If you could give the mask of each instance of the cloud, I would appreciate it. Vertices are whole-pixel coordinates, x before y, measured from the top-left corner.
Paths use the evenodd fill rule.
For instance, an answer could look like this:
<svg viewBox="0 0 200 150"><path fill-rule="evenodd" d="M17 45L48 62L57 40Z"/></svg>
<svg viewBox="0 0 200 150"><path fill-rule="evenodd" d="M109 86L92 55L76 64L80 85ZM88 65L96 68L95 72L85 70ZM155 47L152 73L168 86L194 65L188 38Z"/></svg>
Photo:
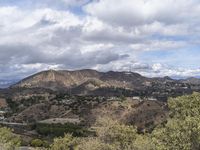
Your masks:
<svg viewBox="0 0 200 150"><path fill-rule="evenodd" d="M25 1L25 0L13 2L10 0L4 3L0 2L0 16L1 20L0 25L0 78L4 78L8 77L15 78L20 78L38 71L51 68L59 69L72 69L95 68L103 71L110 70L130 70L130 68L147 76L174 75L184 76L187 75L197 75L199 66L197 62L199 55L195 55L189 56L184 50L188 51L195 47L198 52L199 38L199 29L200 5L198 0L165 0L161 1L157 0L119 0L117 3L113 0L96 0L92 1L86 0L63 0ZM188 65L194 63L197 67L188 67L189 73L180 69L177 62L182 59L187 60ZM166 51L173 51L175 57L171 58L168 56L160 58ZM154 51L157 55L154 57L147 56L147 53ZM169 68L168 64L173 66ZM187 55L188 59L184 58ZM161 64L160 69L158 64ZM13 72L11 76L10 72Z"/></svg>
<svg viewBox="0 0 200 150"><path fill-rule="evenodd" d="M39 0L21 0L17 1L13 0L1 0L0 3L0 5L11 6L17 6L27 9L43 8L50 7L48 8L59 9L63 9L77 7L81 7L81 6L86 4L91 0L41 0L43 1Z"/></svg>
<svg viewBox="0 0 200 150"><path fill-rule="evenodd" d="M165 24L175 24L178 22L182 22L190 20L199 17L198 13L200 10L199 5L200 7L200 4L198 0L161 0L163 1L157 0L118 0L116 4L115 0L96 0L86 6L85 9L88 13L101 19L105 21L113 24L120 25L125 26L123 25L131 26L147 24L150 24L156 21L161 22ZM193 10L189 12L188 10Z"/></svg>
<svg viewBox="0 0 200 150"><path fill-rule="evenodd" d="M130 47L134 49L135 50L141 51L139 50L148 51L163 50L172 50L182 48L187 46L187 43L186 43L182 41L165 40L164 40L148 40L150 41L146 41L143 43L139 43L131 44Z"/></svg>
<svg viewBox="0 0 200 150"><path fill-rule="evenodd" d="M188 69L188 68L179 67L177 68L166 65L159 63L150 64L139 62L130 62L122 61L120 62L114 63L112 62L106 65L98 65L93 68L98 70L105 71L113 70L116 71L129 71L136 72L144 76L149 77L162 77L169 76L175 78L187 78L192 76L197 77L199 77L200 73L200 68L192 68Z"/></svg>
<svg viewBox="0 0 200 150"><path fill-rule="evenodd" d="M90 43L88 40L84 41L84 32L83 30L85 21L76 16L70 12L66 11L58 11L50 9L37 9L33 11L24 12L16 7L4 7L2 13L0 13L0 16L7 17L13 15L8 11L12 10L16 15L15 17L10 19L6 22L1 23L2 28L0 30L2 30L0 37L1 40L0 45L0 49L1 53L0 58L0 65L8 64L8 71L4 70L4 71L9 73L10 69L17 70L21 70L23 69L28 70L26 66L30 67L31 70L37 70L37 71L51 67L57 66L64 67L70 69L89 68L97 64L104 64L121 59L129 56L127 55L123 55L109 49L101 49L106 47L105 43L100 44L102 45L99 49L87 50L88 46L97 45L96 43ZM12 24L12 31L10 29ZM2 73L1 76L5 76ZM22 22L24 23L22 26ZM31 72L33 71L26 71Z"/></svg>
<svg viewBox="0 0 200 150"><path fill-rule="evenodd" d="M169 38L173 37L179 39L186 37L194 37L199 29L198 24L200 24L199 18L200 16L200 2L197 0L161 0L163 1L157 0L120 0L116 2L115 0L96 0L84 6L84 9L90 16L95 17L100 21L111 26L113 28L120 28L122 32L133 33L131 37L142 37L148 40L157 37L158 39L163 38Z"/></svg>

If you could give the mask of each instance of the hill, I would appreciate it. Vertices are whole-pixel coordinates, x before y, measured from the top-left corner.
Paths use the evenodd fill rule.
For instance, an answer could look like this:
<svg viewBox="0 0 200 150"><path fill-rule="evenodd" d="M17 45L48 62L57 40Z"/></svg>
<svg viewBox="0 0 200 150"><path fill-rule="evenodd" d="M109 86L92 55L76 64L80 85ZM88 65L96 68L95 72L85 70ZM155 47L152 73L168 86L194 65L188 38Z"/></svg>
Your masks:
<svg viewBox="0 0 200 150"><path fill-rule="evenodd" d="M148 79L140 75L135 73L118 72L114 72L112 71L104 73L105 72L100 72L93 70L86 69L84 70L71 71L63 70L58 71L52 70L44 71L31 76L24 79L11 87L13 88L20 87L32 88L36 87L49 88L54 90L62 88L71 88L76 87L88 82L94 81L99 81L99 82L98 86L102 87L103 86L107 87L110 86L118 87L133 88L135 84L140 84Z"/></svg>
<svg viewBox="0 0 200 150"><path fill-rule="evenodd" d="M11 89L28 88L26 89L39 88L48 89L61 92L61 91L66 92L73 95L83 95L106 96L128 96L153 97L162 100L166 101L168 97L173 96L171 97L178 96L185 94L190 94L194 91L200 91L200 84L196 84L194 90L191 84L193 83L179 80L175 80L168 77L160 78L149 78L139 75L141 74L130 72L116 72L112 71L106 72L99 72L95 70L86 69L84 70L69 71L65 70L57 70L59 71L51 70L43 71L26 78L15 84L10 87Z"/></svg>
<svg viewBox="0 0 200 150"><path fill-rule="evenodd" d="M81 127L88 128L92 127L98 118L106 116L125 124L137 126L138 132L151 132L158 124L163 123L167 120L169 111L166 101L170 97L175 97L187 94L191 94L195 91L200 91L200 85L195 79L185 80L175 80L169 77L149 78L133 72L116 72L112 71L106 72L102 72L86 69L73 71L61 70L56 71L52 70L43 71L28 77L13 85L6 89L0 89L0 102L3 118L3 123L8 123L7 126L11 126L18 134L24 133L32 138L32 136L36 136L29 133L35 133L39 138L41 133L37 130L38 124L42 130L45 125L45 127L47 134L53 125L57 133L57 129L63 128L61 124L72 123L72 122ZM24 126L28 127L24 130ZM41 135L45 137L48 135Z"/></svg>

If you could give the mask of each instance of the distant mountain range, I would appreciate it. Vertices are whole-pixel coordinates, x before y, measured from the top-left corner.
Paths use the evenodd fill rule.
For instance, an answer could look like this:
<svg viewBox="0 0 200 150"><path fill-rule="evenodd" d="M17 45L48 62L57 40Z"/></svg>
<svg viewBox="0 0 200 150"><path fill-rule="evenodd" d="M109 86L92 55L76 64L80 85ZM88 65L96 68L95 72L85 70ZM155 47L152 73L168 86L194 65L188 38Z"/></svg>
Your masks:
<svg viewBox="0 0 200 150"><path fill-rule="evenodd" d="M10 87L11 89L22 88L38 88L49 89L55 91L59 91L68 92L69 94L82 95L89 95L112 96L121 96L119 95L128 96L141 96L154 97L158 99L166 100L170 96L177 96L191 93L194 91L200 91L200 79L194 78L190 78L183 80L175 80L169 77L158 78L149 78L139 75L141 74L130 72L116 72L112 71L106 72L99 72L95 70L86 69L82 70L72 71L62 70L58 71L52 70L43 71L26 78L15 84Z"/></svg>
<svg viewBox="0 0 200 150"><path fill-rule="evenodd" d="M200 84L200 79L198 78L191 77L186 79L180 80L184 83L195 84L197 85Z"/></svg>
<svg viewBox="0 0 200 150"><path fill-rule="evenodd" d="M0 88L6 88L18 82L16 81L18 80L0 80Z"/></svg>

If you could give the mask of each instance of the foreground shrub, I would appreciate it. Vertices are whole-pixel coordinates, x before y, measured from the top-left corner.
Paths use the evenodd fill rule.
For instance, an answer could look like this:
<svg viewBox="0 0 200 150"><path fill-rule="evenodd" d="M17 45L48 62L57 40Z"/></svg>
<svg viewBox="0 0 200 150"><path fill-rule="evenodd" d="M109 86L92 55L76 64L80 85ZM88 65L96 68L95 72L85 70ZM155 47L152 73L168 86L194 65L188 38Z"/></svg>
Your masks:
<svg viewBox="0 0 200 150"><path fill-rule="evenodd" d="M200 94L194 92L194 94L171 99L168 102L170 113L169 111L170 116L165 124L163 124L155 128L151 134L138 134L135 127L122 124L116 121L106 117L98 119L94 127L97 136L93 137L79 138L80 139L75 138L70 135L67 135L63 138L56 138L52 146L52 150L70 150L71 147L75 150L200 150Z"/></svg>
<svg viewBox="0 0 200 150"><path fill-rule="evenodd" d="M76 142L76 138L75 138L70 134L65 134L65 136L63 138L59 137L60 138L55 138L53 143L50 147L51 150L71 150L74 146Z"/></svg>
<svg viewBox="0 0 200 150"><path fill-rule="evenodd" d="M12 130L8 128L4 127L0 128L0 149L3 150L13 150L20 146L21 142L20 137L12 133Z"/></svg>
<svg viewBox="0 0 200 150"><path fill-rule="evenodd" d="M169 100L170 116L172 118L169 118L167 124L162 127L158 128L157 128L153 131L152 138L157 148L157 149L162 150L169 149L186 150L199 150L200 148L200 94L196 93L193 94L189 96L184 96L172 99Z"/></svg>
<svg viewBox="0 0 200 150"><path fill-rule="evenodd" d="M148 135L138 134L135 141L134 142L134 150L156 150L156 146L152 143L152 140L150 136Z"/></svg>
<svg viewBox="0 0 200 150"><path fill-rule="evenodd" d="M136 138L137 134L137 131L135 127L122 124L116 121L109 118L102 118L98 120L96 124L97 135L101 141L105 142L104 143L112 145L118 149L134 149L134 142Z"/></svg>
<svg viewBox="0 0 200 150"><path fill-rule="evenodd" d="M116 150L116 147L112 146L114 145L107 144L103 142L98 138L84 138L86 139L81 139L81 142L80 140L78 145L77 145L75 149L78 150Z"/></svg>
<svg viewBox="0 0 200 150"><path fill-rule="evenodd" d="M200 117L200 93L193 93L192 95L188 95L175 98L169 99L168 104L170 111L170 117L173 118L179 119L183 119L183 120L188 117Z"/></svg>
<svg viewBox="0 0 200 150"><path fill-rule="evenodd" d="M64 136L64 133L68 133L78 137L81 136L85 136L91 133L86 129L83 127L72 123L60 124L50 124L42 123L38 123L36 126L36 131L40 134L46 136L54 136L52 137Z"/></svg>
<svg viewBox="0 0 200 150"><path fill-rule="evenodd" d="M36 147L48 147L49 146L48 142L40 139L33 139L31 142L31 146Z"/></svg>

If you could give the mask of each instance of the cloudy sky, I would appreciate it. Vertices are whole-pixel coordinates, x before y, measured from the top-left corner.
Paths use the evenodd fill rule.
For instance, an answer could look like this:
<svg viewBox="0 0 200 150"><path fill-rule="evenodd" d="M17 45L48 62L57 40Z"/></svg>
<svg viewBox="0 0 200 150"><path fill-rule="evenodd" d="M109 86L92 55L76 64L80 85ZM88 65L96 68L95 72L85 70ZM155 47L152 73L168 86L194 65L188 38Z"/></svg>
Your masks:
<svg viewBox="0 0 200 150"><path fill-rule="evenodd" d="M129 71L138 72L148 77L159 76L186 77L193 76L200 76L200 0L0 0L0 80L15 79L20 79L26 76L39 71L49 69L79 69L90 68L102 71L114 70L119 71Z"/></svg>

